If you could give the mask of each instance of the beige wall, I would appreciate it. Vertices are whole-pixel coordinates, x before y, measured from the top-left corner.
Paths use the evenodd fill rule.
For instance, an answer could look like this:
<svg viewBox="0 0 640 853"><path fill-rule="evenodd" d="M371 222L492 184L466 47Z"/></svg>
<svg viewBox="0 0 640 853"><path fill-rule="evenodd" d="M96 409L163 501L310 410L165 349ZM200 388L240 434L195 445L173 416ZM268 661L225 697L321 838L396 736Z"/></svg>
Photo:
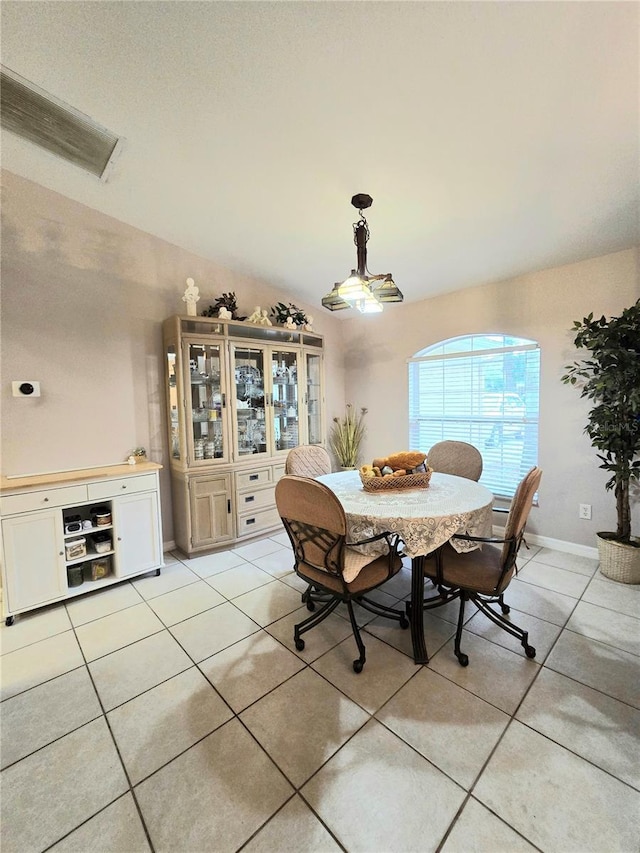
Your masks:
<svg viewBox="0 0 640 853"><path fill-rule="evenodd" d="M200 312L224 292L236 291L240 312L250 314L256 304L267 306L292 298L261 281L243 277L6 171L2 172L2 377L0 402L2 419L2 474L13 475L123 462L136 445L147 447L149 459L168 465L164 407L163 364L161 322L169 315L186 312L181 298L187 277L193 277L201 290ZM299 303L304 310L314 315L314 329L326 337L327 412L338 412L345 402L340 322L320 309ZM173 539L168 471L161 474L164 541ZM11 397L11 380L40 380L43 395L38 399Z"/></svg>
<svg viewBox="0 0 640 853"><path fill-rule="evenodd" d="M194 276L202 295L200 311L223 292L236 291L241 311L249 313L255 304L270 305L291 298L266 283L237 274L5 171L3 175L2 290L2 474L17 474L105 464L123 460L135 445L145 445L152 460L168 465L163 404L161 322L167 315L184 312L181 297L187 276ZM595 530L610 529L615 520L613 496L602 488L606 479L583 431L587 407L575 390L560 383L563 366L574 357L570 331L573 320L589 312L614 315L640 297L638 251L631 250L419 302L388 306L382 315L336 318L316 306L300 305L315 316L315 329L326 336L327 421L343 411L344 400L369 408L365 459L408 446L408 358L424 347L446 338L478 332L502 332L534 339L541 345L541 410L539 462L544 471L539 506L532 514L530 530L546 537L592 546ZM11 398L13 379L36 379L42 383L41 399ZM167 469L161 473L165 541L173 538ZM578 520L579 502L593 504L593 521ZM633 507L635 533L640 533L640 506Z"/></svg>
<svg viewBox="0 0 640 853"><path fill-rule="evenodd" d="M415 303L387 307L382 314L349 319L346 326L347 399L356 405L369 407L366 459L408 446L408 371L406 360L428 345L451 337L476 333L505 333L537 340L541 348L539 463L544 472L540 492L540 505L532 513L529 530L548 537L593 547L595 531L615 528L615 503L612 493L604 491L605 474L598 469L598 461L587 437L583 433L588 407L576 390L560 383L563 367L575 357L571 332L573 321L589 313L615 315L640 297L640 270L638 250L630 250L528 275L513 280L481 286ZM578 503L592 504L593 521L578 520ZM634 531L640 536L640 503L633 504Z"/></svg>

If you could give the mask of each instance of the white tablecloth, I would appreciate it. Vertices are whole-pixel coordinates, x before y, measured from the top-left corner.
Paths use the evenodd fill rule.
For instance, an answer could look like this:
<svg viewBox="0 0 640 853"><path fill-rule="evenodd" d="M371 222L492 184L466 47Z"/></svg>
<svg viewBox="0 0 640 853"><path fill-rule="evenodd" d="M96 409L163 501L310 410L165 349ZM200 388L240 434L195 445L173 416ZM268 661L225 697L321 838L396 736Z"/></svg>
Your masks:
<svg viewBox="0 0 640 853"><path fill-rule="evenodd" d="M493 495L487 488L474 481L446 474L434 473L426 489L368 492L364 491L358 471L343 471L317 477L337 495L347 515L349 541L361 540L384 531L397 533L404 542L404 553L410 557L428 554L449 540L456 533L480 536L491 536ZM477 545L454 539L452 544L459 552L475 549ZM364 553L379 553L379 543L361 547Z"/></svg>

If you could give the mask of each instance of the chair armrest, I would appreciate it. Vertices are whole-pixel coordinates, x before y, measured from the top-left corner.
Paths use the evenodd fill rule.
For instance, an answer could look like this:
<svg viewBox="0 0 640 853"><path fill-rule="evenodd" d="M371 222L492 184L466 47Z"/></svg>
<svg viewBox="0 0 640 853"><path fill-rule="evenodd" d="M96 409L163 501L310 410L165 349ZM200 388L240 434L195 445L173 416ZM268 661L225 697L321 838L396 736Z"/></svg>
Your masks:
<svg viewBox="0 0 640 853"><path fill-rule="evenodd" d="M455 534L450 538L455 539L461 539L467 541L486 543L504 544L510 542L516 542L516 537L501 538L495 537L482 537L463 534Z"/></svg>
<svg viewBox="0 0 640 853"><path fill-rule="evenodd" d="M371 543L383 539L385 539L390 546L392 545L390 541L392 537L395 537L395 541L397 544L398 538L397 534L391 534L387 532L384 532L362 540L351 542L345 541L345 545L351 547L358 546Z"/></svg>

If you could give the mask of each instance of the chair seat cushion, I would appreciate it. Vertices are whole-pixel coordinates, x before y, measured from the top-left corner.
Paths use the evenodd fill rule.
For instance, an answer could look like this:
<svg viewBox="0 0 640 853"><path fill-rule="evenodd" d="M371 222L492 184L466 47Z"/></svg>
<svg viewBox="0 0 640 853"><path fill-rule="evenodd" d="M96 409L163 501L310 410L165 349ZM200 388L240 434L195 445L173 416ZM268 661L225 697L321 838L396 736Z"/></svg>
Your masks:
<svg viewBox="0 0 640 853"><path fill-rule="evenodd" d="M486 543L479 549L464 553L458 553L448 542L442 547L442 562L443 582L445 586L459 587L488 595L499 594L507 587L513 574L514 569L509 570L500 583L500 577L502 570L502 547ZM431 579L436 579L436 560L425 562L425 572Z"/></svg>
<svg viewBox="0 0 640 853"><path fill-rule="evenodd" d="M347 581L345 564L344 577L348 591L352 595L360 594L376 587L397 573L402 567L401 557L397 556L393 559L391 573L389 573L389 558L387 554L376 558L359 554L359 552L353 552L359 558L364 558L365 564L360 566L352 581ZM330 574L307 563L302 562L297 565L297 572L312 584L339 594L343 593L342 579L337 575ZM353 568L361 561L354 557L350 559L351 574L353 574ZM346 548L345 552L352 549Z"/></svg>

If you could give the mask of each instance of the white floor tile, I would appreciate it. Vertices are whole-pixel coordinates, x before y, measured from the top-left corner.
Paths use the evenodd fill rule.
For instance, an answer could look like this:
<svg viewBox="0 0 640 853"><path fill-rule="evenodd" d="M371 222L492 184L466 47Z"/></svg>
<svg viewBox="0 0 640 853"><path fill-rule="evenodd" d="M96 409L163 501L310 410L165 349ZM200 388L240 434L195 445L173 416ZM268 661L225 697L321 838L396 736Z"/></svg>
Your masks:
<svg viewBox="0 0 640 853"><path fill-rule="evenodd" d="M300 603L300 597L297 591L278 580L274 580L262 588L243 594L234 599L234 604L262 627L266 626L278 620L297 609Z"/></svg>
<svg viewBox="0 0 640 853"><path fill-rule="evenodd" d="M333 614L328 617L321 623L303 635L305 646L301 651L296 650L294 642L294 627L310 615L306 607L302 607L275 622L268 624L265 629L270 634L282 643L291 651L307 662L313 661L353 633L350 624L337 615Z"/></svg>
<svg viewBox="0 0 640 853"><path fill-rule="evenodd" d="M196 667L192 668L166 681L110 712L107 717L133 786L232 717L232 712Z"/></svg>
<svg viewBox="0 0 640 853"><path fill-rule="evenodd" d="M469 798L455 824L445 843L441 849L442 853L535 853L536 849L527 841L475 799Z"/></svg>
<svg viewBox="0 0 640 853"><path fill-rule="evenodd" d="M193 663L178 643L167 631L163 631L118 650L89 664L89 669L102 703L107 711L127 701L173 676L189 668Z"/></svg>
<svg viewBox="0 0 640 853"><path fill-rule="evenodd" d="M598 562L597 558L590 558L542 547L532 558L532 562L537 562L582 574L590 578L593 576L598 566Z"/></svg>
<svg viewBox="0 0 640 853"><path fill-rule="evenodd" d="M172 627L171 632L193 661L197 663L259 630L259 626L231 603L224 603L206 612L190 618Z"/></svg>
<svg viewBox="0 0 640 853"><path fill-rule="evenodd" d="M294 796L243 849L243 853L274 853L278 851L305 851L305 853L338 853L341 849L319 820L299 796Z"/></svg>
<svg viewBox="0 0 640 853"><path fill-rule="evenodd" d="M30 613L20 614L11 626L6 626L4 620L0 621L0 653L4 655L39 641L70 630L72 626L64 604L59 604Z"/></svg>
<svg viewBox="0 0 640 853"><path fill-rule="evenodd" d="M632 707L553 671L543 668L516 715L519 720L605 770L640 791L640 710Z"/></svg>
<svg viewBox="0 0 640 853"><path fill-rule="evenodd" d="M289 651L280 643L264 631L259 631L210 657L200 663L199 668L237 714L301 669L304 665L300 658Z"/></svg>
<svg viewBox="0 0 640 853"><path fill-rule="evenodd" d="M298 788L359 728L368 720L368 714L317 674L308 669L304 669L239 715L242 721L291 782Z"/></svg>
<svg viewBox="0 0 640 853"><path fill-rule="evenodd" d="M84 660L74 633L70 630L32 644L3 656L0 669L0 687L2 700L18 694L28 689L72 670L82 665Z"/></svg>
<svg viewBox="0 0 640 853"><path fill-rule="evenodd" d="M3 702L1 712L2 724L0 728L1 744L0 749L1 763L3 768L48 744L101 715L102 710L85 666L65 674Z"/></svg>
<svg viewBox="0 0 640 853"><path fill-rule="evenodd" d="M225 598L217 592L205 581L194 576L196 582L182 587L149 600L148 604L165 625L170 626L225 602Z"/></svg>
<svg viewBox="0 0 640 853"><path fill-rule="evenodd" d="M636 655L640 655L640 619L635 618L621 613L617 613L600 606L581 601L576 607L566 627L567 629Z"/></svg>
<svg viewBox="0 0 640 853"><path fill-rule="evenodd" d="M88 623L76 629L77 637L87 661L92 661L163 629L163 624L145 602Z"/></svg>
<svg viewBox="0 0 640 853"><path fill-rule="evenodd" d="M426 668L422 668L376 715L377 719L468 791L510 720L509 716L476 696Z"/></svg>
<svg viewBox="0 0 640 853"><path fill-rule="evenodd" d="M219 574L207 578L207 583L226 599L233 599L245 593L275 581L273 577L257 568L252 563L247 563Z"/></svg>
<svg viewBox="0 0 640 853"><path fill-rule="evenodd" d="M508 616L511 622L529 633L528 643L536 649L535 661L542 664L556 641L562 629L558 626L512 608ZM519 639L513 636L494 623L481 612L476 611L475 615L465 624L466 630L477 634L522 656L526 654ZM471 611L475 610L472 604L468 606ZM500 612L499 606L495 606L494 610Z"/></svg>
<svg viewBox="0 0 640 853"><path fill-rule="evenodd" d="M144 599L148 600L193 583L199 580L199 576L179 562L175 562L162 568L160 576L148 575L132 581L132 585Z"/></svg>
<svg viewBox="0 0 640 853"><path fill-rule="evenodd" d="M474 796L542 851L574 851L582 853L602 853L603 849L628 853L636 848L640 833L640 794L596 767L515 720L510 725L474 790Z"/></svg>
<svg viewBox="0 0 640 853"><path fill-rule="evenodd" d="M373 719L360 731L304 786L301 793L347 851L384 851L390 853L405 851L435 851L464 799L466 792L379 723Z"/></svg>
<svg viewBox="0 0 640 853"><path fill-rule="evenodd" d="M529 614L562 627L566 623L577 603L576 598L562 594L514 578L505 592L504 599L507 604L516 610Z"/></svg>
<svg viewBox="0 0 640 853"><path fill-rule="evenodd" d="M629 616L640 618L640 585L635 585L620 583L607 578L599 573L591 581L583 596L583 601L589 602Z"/></svg>
<svg viewBox="0 0 640 853"><path fill-rule="evenodd" d="M104 718L100 718L67 735L3 771L1 775L3 800L2 851L32 851L44 849L65 835L126 791L128 784Z"/></svg>
<svg viewBox="0 0 640 853"><path fill-rule="evenodd" d="M143 826L131 794L127 793L85 823L51 848L56 853L99 853L104 850L113 853L148 853L150 849Z"/></svg>
<svg viewBox="0 0 640 853"><path fill-rule="evenodd" d="M134 589L130 583L122 583L81 596L67 602L67 608L71 622L76 627L136 605L140 605L142 600L140 594Z"/></svg>
<svg viewBox="0 0 640 853"><path fill-rule="evenodd" d="M183 560L184 565L200 577L205 578L211 576L247 562L242 556L233 551L221 551L215 553Z"/></svg>
<svg viewBox="0 0 640 853"><path fill-rule="evenodd" d="M570 631L564 630L545 663L547 667L630 705L640 709L640 658Z"/></svg>
<svg viewBox="0 0 640 853"><path fill-rule="evenodd" d="M236 851L293 794L293 789L240 723L233 719L136 787L136 795L155 850L159 853L174 851L205 851L215 849L222 851Z"/></svg>
<svg viewBox="0 0 640 853"><path fill-rule="evenodd" d="M552 566L539 562L534 558L525 565L518 575L518 580L562 594L579 599L589 582L589 577L581 574Z"/></svg>
<svg viewBox="0 0 640 853"><path fill-rule="evenodd" d="M280 578L288 574L293 570L294 562L293 551L289 548L282 548L277 551L253 560L253 564L274 577Z"/></svg>
<svg viewBox="0 0 640 853"><path fill-rule="evenodd" d="M260 558L280 550L280 546L270 538L266 538L243 545L238 546L233 548L233 553L238 554L246 560L253 562Z"/></svg>

